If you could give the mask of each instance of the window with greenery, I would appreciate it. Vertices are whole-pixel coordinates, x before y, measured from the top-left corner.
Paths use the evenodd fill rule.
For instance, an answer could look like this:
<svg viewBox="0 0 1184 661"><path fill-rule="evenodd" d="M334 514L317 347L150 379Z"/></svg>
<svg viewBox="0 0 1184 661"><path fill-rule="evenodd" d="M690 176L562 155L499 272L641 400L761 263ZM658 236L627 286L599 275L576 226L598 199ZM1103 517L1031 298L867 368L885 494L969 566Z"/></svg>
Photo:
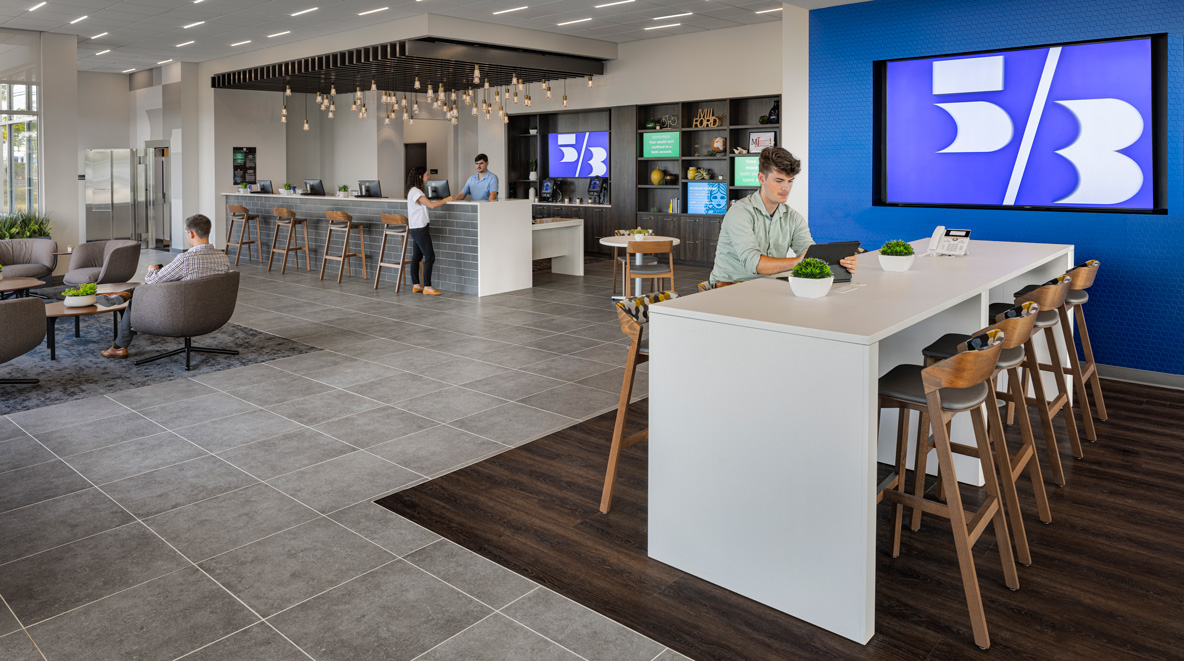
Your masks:
<svg viewBox="0 0 1184 661"><path fill-rule="evenodd" d="M0 82L0 214L39 210L39 105L36 85Z"/></svg>

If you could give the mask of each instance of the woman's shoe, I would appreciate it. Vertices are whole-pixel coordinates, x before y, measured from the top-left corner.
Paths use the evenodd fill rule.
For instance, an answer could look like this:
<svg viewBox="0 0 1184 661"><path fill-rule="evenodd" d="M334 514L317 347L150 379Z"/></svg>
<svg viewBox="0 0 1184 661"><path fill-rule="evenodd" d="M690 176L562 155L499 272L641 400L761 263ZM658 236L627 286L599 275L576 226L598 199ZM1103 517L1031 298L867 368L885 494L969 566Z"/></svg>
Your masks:
<svg viewBox="0 0 1184 661"><path fill-rule="evenodd" d="M413 285L412 290L413 293L421 293L424 291L424 287L421 285L415 284L417 285Z"/></svg>
<svg viewBox="0 0 1184 661"><path fill-rule="evenodd" d="M439 296L443 293L430 286L424 288L422 293L426 295Z"/></svg>

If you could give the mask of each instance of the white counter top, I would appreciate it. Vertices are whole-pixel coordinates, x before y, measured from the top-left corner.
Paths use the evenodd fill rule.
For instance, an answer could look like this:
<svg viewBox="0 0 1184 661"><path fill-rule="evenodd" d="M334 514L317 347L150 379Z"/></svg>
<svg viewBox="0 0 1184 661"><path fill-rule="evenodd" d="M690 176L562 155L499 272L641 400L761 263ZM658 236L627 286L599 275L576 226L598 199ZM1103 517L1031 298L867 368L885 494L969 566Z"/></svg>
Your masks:
<svg viewBox="0 0 1184 661"><path fill-rule="evenodd" d="M378 203L399 202L406 202L406 198L390 198L356 197L352 196L344 198L340 198L334 195L317 196L313 195L302 195L298 194L294 195L272 194L231 192L221 194L224 196L245 196L265 198L299 199L304 200L323 200L327 201L338 200L347 200L359 202L374 202ZM446 204L454 204L473 205L478 204L481 202L467 201L453 201Z"/></svg>
<svg viewBox="0 0 1184 661"><path fill-rule="evenodd" d="M559 206L582 207L599 207L608 208L612 206L611 204L576 203L569 203L565 204L561 202L542 202L537 200L532 204L537 205Z"/></svg>

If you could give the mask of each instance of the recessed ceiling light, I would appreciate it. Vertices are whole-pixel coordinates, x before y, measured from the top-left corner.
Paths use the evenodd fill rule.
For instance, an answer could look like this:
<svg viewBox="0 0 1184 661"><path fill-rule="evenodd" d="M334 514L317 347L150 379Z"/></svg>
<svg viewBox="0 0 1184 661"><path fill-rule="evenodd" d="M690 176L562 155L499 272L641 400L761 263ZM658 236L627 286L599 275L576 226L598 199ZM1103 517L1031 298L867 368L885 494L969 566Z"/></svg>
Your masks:
<svg viewBox="0 0 1184 661"><path fill-rule="evenodd" d="M99 34L92 37L91 39L98 39L109 34L106 32L104 32Z"/></svg>
<svg viewBox="0 0 1184 661"><path fill-rule="evenodd" d="M110 52L110 49L106 49L108 50L99 51L101 52L96 53L96 56L105 54Z"/></svg>
<svg viewBox="0 0 1184 661"><path fill-rule="evenodd" d="M160 65L171 62L174 60L171 58L166 60L157 62L157 65Z"/></svg>
<svg viewBox="0 0 1184 661"><path fill-rule="evenodd" d="M644 28L644 30L651 30L667 28L680 26L682 23L673 23L675 24L670 24L654 26Z"/></svg>
<svg viewBox="0 0 1184 661"><path fill-rule="evenodd" d="M89 17L87 16L83 16L78 18L71 21L70 20L70 24L75 24L84 20Z"/></svg>
<svg viewBox="0 0 1184 661"><path fill-rule="evenodd" d="M557 24L557 26L564 26L573 24L580 23L592 20L591 18L584 18L582 19L574 20Z"/></svg>
<svg viewBox="0 0 1184 661"><path fill-rule="evenodd" d="M187 29L198 26L204 24L205 21L199 21L187 25L181 26L184 28L182 29Z"/></svg>
<svg viewBox="0 0 1184 661"><path fill-rule="evenodd" d="M758 11L754 12L757 14L762 14L776 12L783 11L783 8L773 8L775 9L770 9Z"/></svg>
<svg viewBox="0 0 1184 661"><path fill-rule="evenodd" d="M34 11L46 5L48 3L43 1L28 10L29 12Z"/></svg>
<svg viewBox="0 0 1184 661"><path fill-rule="evenodd" d="M636 0L617 0L617 1L604 4L596 5L595 7L596 9L631 3Z"/></svg>
<svg viewBox="0 0 1184 661"><path fill-rule="evenodd" d="M493 15L499 15L518 11L523 10L528 8L528 6L522 6L498 11L492 12Z"/></svg>
<svg viewBox="0 0 1184 661"><path fill-rule="evenodd" d="M181 47L193 44L196 42L192 40L183 43L177 44L176 47Z"/></svg>
<svg viewBox="0 0 1184 661"><path fill-rule="evenodd" d="M375 13L388 10L389 6L376 9L370 10L363 12L361 12L357 15L361 16Z"/></svg>
<svg viewBox="0 0 1184 661"><path fill-rule="evenodd" d="M134 68L130 68L126 70L124 70L120 73L128 73L136 71L136 69Z"/></svg>
<svg viewBox="0 0 1184 661"><path fill-rule="evenodd" d="M251 43L251 40L245 40L247 41L243 41L235 43L230 45L231 47L235 47Z"/></svg>
<svg viewBox="0 0 1184 661"><path fill-rule="evenodd" d="M290 34L291 31L284 31L282 32L269 35L268 34L268 38L272 38L285 35Z"/></svg>
<svg viewBox="0 0 1184 661"><path fill-rule="evenodd" d="M664 20L683 17L693 15L693 12L687 12L683 13L653 18L653 20Z"/></svg>
<svg viewBox="0 0 1184 661"><path fill-rule="evenodd" d="M314 11L315 11L319 8L317 7L307 9L303 10L291 14L290 16L294 17Z"/></svg>

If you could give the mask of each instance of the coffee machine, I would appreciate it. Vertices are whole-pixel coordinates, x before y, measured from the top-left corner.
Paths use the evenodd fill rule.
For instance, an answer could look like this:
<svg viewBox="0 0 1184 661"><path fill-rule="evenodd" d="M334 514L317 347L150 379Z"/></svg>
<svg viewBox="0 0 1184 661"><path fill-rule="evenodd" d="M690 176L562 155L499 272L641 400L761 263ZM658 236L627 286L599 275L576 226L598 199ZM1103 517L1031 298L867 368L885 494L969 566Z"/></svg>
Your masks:
<svg viewBox="0 0 1184 661"><path fill-rule="evenodd" d="M589 180L588 187L589 204L608 204L609 181L607 177L594 177Z"/></svg>

